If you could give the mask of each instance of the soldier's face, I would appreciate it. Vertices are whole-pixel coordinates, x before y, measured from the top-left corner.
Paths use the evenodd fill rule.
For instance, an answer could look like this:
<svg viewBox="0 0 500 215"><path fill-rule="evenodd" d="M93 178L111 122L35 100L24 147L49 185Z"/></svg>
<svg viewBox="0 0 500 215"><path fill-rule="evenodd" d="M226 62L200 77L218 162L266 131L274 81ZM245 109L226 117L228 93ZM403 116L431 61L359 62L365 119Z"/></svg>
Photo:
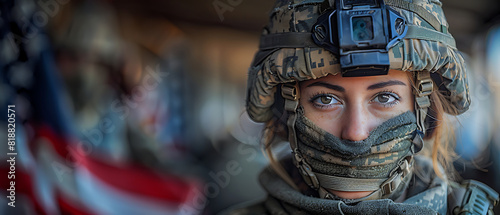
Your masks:
<svg viewBox="0 0 500 215"><path fill-rule="evenodd" d="M301 92L300 103L304 107L305 116L321 128L326 131L340 138L355 141L360 141L367 138L371 130L380 125L387 120L400 114L414 109L414 99L408 73L402 71L390 70L388 75L381 76L359 77L342 77L341 75L329 76L319 79L301 82L300 87ZM356 191L352 192L331 190L329 191L340 198L351 199L356 199L365 197L374 191Z"/></svg>
<svg viewBox="0 0 500 215"><path fill-rule="evenodd" d="M367 138L371 130L380 125L387 120L400 114L414 109L414 99L412 93L408 72L394 70L390 70L388 75L360 77L343 77L339 74L334 76L330 75L319 79L306 81L300 83L301 94L300 103L303 107L305 112L305 116L321 128L330 133L340 138L355 141L360 141Z"/></svg>

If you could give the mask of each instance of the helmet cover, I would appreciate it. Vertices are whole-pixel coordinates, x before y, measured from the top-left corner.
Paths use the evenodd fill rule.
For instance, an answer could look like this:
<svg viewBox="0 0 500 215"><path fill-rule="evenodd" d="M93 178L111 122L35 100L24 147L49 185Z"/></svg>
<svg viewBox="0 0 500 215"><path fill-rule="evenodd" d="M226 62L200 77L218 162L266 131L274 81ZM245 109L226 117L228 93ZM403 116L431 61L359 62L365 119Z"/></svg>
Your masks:
<svg viewBox="0 0 500 215"><path fill-rule="evenodd" d="M391 69L413 72L422 71L429 71L439 90L458 112L448 114L460 114L466 111L470 104L469 92L466 74L466 67L463 58L455 46L454 41L448 31L448 24L441 8L440 0L403 0L399 2L409 2L434 17L441 29L436 30L435 23L430 23L423 18L421 13L390 5L396 0L384 0L390 8L406 19L407 25L416 29L424 29L432 33L420 35L416 34L407 35L388 50ZM276 89L279 84L315 79L340 73L341 69L339 61L339 56L317 45L304 45L304 47L289 47L277 45L264 54L262 49L257 53L253 63L249 70L249 74L247 90L247 111L252 120L259 122L271 120L273 113L272 109L275 102ZM325 9L325 1L319 0L278 0L270 15L270 23L263 29L262 36L290 34L311 32L318 18Z"/></svg>

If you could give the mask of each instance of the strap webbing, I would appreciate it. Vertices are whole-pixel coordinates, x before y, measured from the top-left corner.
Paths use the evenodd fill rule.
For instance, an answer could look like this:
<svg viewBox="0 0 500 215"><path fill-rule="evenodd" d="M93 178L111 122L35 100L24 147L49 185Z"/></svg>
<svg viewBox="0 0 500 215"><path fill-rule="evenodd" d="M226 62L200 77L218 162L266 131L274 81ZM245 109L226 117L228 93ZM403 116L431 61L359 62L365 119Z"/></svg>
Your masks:
<svg viewBox="0 0 500 215"><path fill-rule="evenodd" d="M370 191L379 189L381 184L388 179L369 179L351 178L328 175L323 174L319 173L315 173L321 186L328 189L332 189L340 191Z"/></svg>
<svg viewBox="0 0 500 215"><path fill-rule="evenodd" d="M451 35L442 33L438 31L431 30L431 29L415 25L408 25L408 30L404 38L407 39L419 39L433 41L441 42L451 47L456 48L456 43L454 39Z"/></svg>
<svg viewBox="0 0 500 215"><path fill-rule="evenodd" d="M433 83L430 77L430 71L419 71L415 73L415 109L417 121L417 129L421 131L424 135L426 131L425 123L425 119L427 115L427 111L430 106L430 101L429 96L433 90Z"/></svg>
<svg viewBox="0 0 500 215"><path fill-rule="evenodd" d="M292 149L296 149L298 144L297 145L297 141L295 129L295 123L297 118L297 114L295 112L289 111L289 117L288 115L287 125L289 129L289 135L288 133L290 144ZM286 99L285 104L285 110L288 107L296 109L298 105L298 101L293 101Z"/></svg>
<svg viewBox="0 0 500 215"><path fill-rule="evenodd" d="M288 32L286 33L280 33L274 34L262 35L260 41L260 47L259 45L260 50L266 50L280 48L292 48L315 47L319 47L314 41L310 32Z"/></svg>
<svg viewBox="0 0 500 215"><path fill-rule="evenodd" d="M317 178L313 172L311 166L306 163L298 149L297 138L296 136L295 125L297 117L297 110L299 103L299 99L300 95L299 90L299 86L297 81L291 83L285 83L282 85L281 92L282 96L285 100L285 109L289 114L287 122L288 132L288 138L289 142L294 154L293 159L294 159L294 163L303 177L306 183L311 187L315 189L319 188L319 183Z"/></svg>
<svg viewBox="0 0 500 215"><path fill-rule="evenodd" d="M260 41L259 50L256 54L252 63L253 66L260 64L263 60L274 52L282 48L293 48L316 47L320 46L316 45L312 38L312 34L309 32L288 32L286 33L280 33L276 34L262 35Z"/></svg>
<svg viewBox="0 0 500 215"><path fill-rule="evenodd" d="M289 116L288 117L287 123L289 139L292 150L295 150L297 147L297 141L295 129L295 124L297 117L296 113L299 103L299 95L300 97L298 82L293 82L291 83L284 83L281 87L281 94L282 96L285 100L285 105L284 109L288 112Z"/></svg>
<svg viewBox="0 0 500 215"><path fill-rule="evenodd" d="M427 108L417 108L416 111L417 125L417 129L421 131L421 132L425 134L426 127L425 124L425 120L427 113Z"/></svg>
<svg viewBox="0 0 500 215"><path fill-rule="evenodd" d="M400 8L413 12L417 14L432 26L438 31L443 32L447 32L446 26L441 25L439 21L435 16L430 13L423 7L419 5L408 2L401 0L383 0L386 5Z"/></svg>
<svg viewBox="0 0 500 215"><path fill-rule="evenodd" d="M318 173L314 173L318 179L321 186L319 190L321 198L330 198L333 196L327 191L324 188L342 191L368 191L375 190L371 194L358 200L373 200L387 197L393 193L399 187L401 183L408 183L411 178L414 161L413 157L409 156L402 160L397 168L389 178L385 179L362 179L338 177Z"/></svg>

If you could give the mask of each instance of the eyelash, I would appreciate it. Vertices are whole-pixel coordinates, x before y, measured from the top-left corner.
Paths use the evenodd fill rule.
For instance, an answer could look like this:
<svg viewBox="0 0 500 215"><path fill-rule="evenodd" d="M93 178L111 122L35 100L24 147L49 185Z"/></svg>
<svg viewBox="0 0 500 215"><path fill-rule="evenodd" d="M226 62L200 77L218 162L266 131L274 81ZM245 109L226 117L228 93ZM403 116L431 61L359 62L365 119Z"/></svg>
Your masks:
<svg viewBox="0 0 500 215"><path fill-rule="evenodd" d="M343 105L343 103L341 99L340 99L336 96L330 93L323 92L320 92L313 94L309 100L310 103L314 106L318 108L325 109L329 108L334 105ZM380 105L384 107L385 108L390 108L398 104L399 104L400 100L401 100L399 95L393 91L389 90L379 92L375 95L374 95L370 101L370 103L376 103L375 99L379 96L384 95L388 95L394 98L394 101L385 104L383 103L377 103ZM339 104L321 105L316 103L315 101L322 97L331 97L336 100L337 100Z"/></svg>
<svg viewBox="0 0 500 215"><path fill-rule="evenodd" d="M329 108L334 105L341 105L343 104L341 99L340 99L336 96L330 93L323 92L320 92L313 94L309 100L310 103L314 106L318 108L325 109ZM339 104L321 105L316 103L315 101L322 97L331 97L336 100L337 100Z"/></svg>
<svg viewBox="0 0 500 215"><path fill-rule="evenodd" d="M388 95L394 98L394 101L393 101L389 103L384 104L382 103L378 103L381 105L386 108L389 108L394 106L398 104L399 104L400 100L400 96L396 93L395 92L390 90L385 90L387 91L382 91L373 96L373 98L369 101L371 102L375 102L374 100L379 96L384 95Z"/></svg>

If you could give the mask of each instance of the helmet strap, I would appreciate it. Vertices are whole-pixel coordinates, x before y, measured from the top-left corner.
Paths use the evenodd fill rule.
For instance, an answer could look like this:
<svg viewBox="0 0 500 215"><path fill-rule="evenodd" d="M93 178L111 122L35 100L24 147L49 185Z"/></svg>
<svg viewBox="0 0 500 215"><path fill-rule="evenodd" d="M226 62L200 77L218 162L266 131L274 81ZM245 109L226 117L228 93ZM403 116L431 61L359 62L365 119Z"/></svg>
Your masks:
<svg viewBox="0 0 500 215"><path fill-rule="evenodd" d="M419 152L423 147L424 143L423 138L425 134L426 130L425 120L427 116L428 108L431 105L429 97L433 90L433 82L430 76L430 71L416 71L415 74L415 86L414 90L415 98L415 113L417 121L417 129L414 135L413 142L416 149L414 147L414 153Z"/></svg>
<svg viewBox="0 0 500 215"><path fill-rule="evenodd" d="M319 189L319 183L317 178L315 174L314 174L310 165L306 163L298 149L297 138L296 136L295 125L297 118L297 109L299 105L299 98L300 96L298 83L297 81L283 84L281 92L282 96L285 100L285 111L287 111L288 115L287 125L288 129L288 138L289 142L294 154L293 159L295 165L299 170L305 181L309 186L315 189Z"/></svg>
<svg viewBox="0 0 500 215"><path fill-rule="evenodd" d="M415 97L415 110L417 121L417 129L421 131L424 135L426 131L425 120L427 114L428 108L431 105L429 97L433 90L433 82L430 76L430 71L419 71L415 73L415 91L414 89Z"/></svg>

